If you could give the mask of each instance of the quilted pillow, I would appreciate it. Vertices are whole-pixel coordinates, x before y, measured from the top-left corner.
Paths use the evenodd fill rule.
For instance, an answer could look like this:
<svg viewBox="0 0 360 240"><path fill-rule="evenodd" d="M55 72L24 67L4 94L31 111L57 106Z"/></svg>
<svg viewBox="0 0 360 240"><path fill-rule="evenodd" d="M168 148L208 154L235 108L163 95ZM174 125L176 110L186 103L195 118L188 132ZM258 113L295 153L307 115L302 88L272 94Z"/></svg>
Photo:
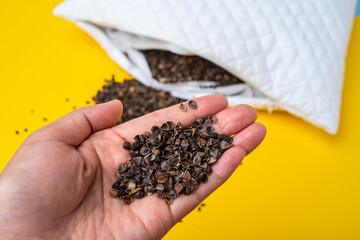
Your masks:
<svg viewBox="0 0 360 240"><path fill-rule="evenodd" d="M199 0L195 1L185 0L180 1L158 0L67 0L54 9L54 14L71 20L94 37L102 46L113 60L137 79L146 85L169 91L176 96L187 98L214 93L226 94L230 104L247 103L259 108L281 108L308 121L332 134L336 133L338 129L346 53L354 15L356 0ZM165 49L176 53L198 55L220 66L247 83L204 90L201 82L177 84L162 84L153 79L146 61L139 49Z"/></svg>

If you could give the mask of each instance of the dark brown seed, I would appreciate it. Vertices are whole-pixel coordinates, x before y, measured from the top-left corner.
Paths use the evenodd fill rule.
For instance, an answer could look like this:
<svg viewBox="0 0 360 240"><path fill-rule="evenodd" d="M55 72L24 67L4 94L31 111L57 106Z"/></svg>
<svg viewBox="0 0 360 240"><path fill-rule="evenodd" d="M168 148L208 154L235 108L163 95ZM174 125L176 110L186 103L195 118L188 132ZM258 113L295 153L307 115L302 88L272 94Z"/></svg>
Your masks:
<svg viewBox="0 0 360 240"><path fill-rule="evenodd" d="M226 139L226 135L222 134L219 134L218 136L218 140L221 141L225 140Z"/></svg>
<svg viewBox="0 0 360 240"><path fill-rule="evenodd" d="M185 112L187 109L186 105L182 103L180 103L179 107L181 111Z"/></svg>
<svg viewBox="0 0 360 240"><path fill-rule="evenodd" d="M182 177L184 182L189 182L191 177L191 176L190 172L186 170L183 175Z"/></svg>
<svg viewBox="0 0 360 240"><path fill-rule="evenodd" d="M173 122L169 121L167 121L168 127L169 125L169 130L170 130L174 129L175 125Z"/></svg>
<svg viewBox="0 0 360 240"><path fill-rule="evenodd" d="M199 145L194 141L193 140L190 144L190 145L192 149L193 150L197 150L199 147Z"/></svg>
<svg viewBox="0 0 360 240"><path fill-rule="evenodd" d="M131 195L138 192L141 188L135 188L128 194Z"/></svg>
<svg viewBox="0 0 360 240"><path fill-rule="evenodd" d="M145 194L144 193L143 191L137 191L133 196L135 197L133 198L139 199L143 198Z"/></svg>
<svg viewBox="0 0 360 240"><path fill-rule="evenodd" d="M169 126L168 123L163 123L160 128L163 130L169 130Z"/></svg>
<svg viewBox="0 0 360 240"><path fill-rule="evenodd" d="M164 161L162 162L161 163L161 170L166 171L164 172L168 172L170 170L171 166L169 161Z"/></svg>
<svg viewBox="0 0 360 240"><path fill-rule="evenodd" d="M165 189L164 184L158 183L155 188L155 189L159 191L163 191Z"/></svg>
<svg viewBox="0 0 360 240"><path fill-rule="evenodd" d="M119 166L119 171L120 173L124 173L127 169L127 165L125 163L121 163Z"/></svg>
<svg viewBox="0 0 360 240"><path fill-rule="evenodd" d="M139 149L140 148L140 144L139 143L135 141L136 142L133 142L131 146L131 150L135 151Z"/></svg>
<svg viewBox="0 0 360 240"><path fill-rule="evenodd" d="M201 147L204 147L205 146L207 142L204 138L200 138L197 144Z"/></svg>
<svg viewBox="0 0 360 240"><path fill-rule="evenodd" d="M142 158L140 157L136 157L132 159L133 163L135 163L136 166L139 166L141 164L142 160Z"/></svg>
<svg viewBox="0 0 360 240"><path fill-rule="evenodd" d="M200 174L200 178L199 176L200 181L204 183L207 182L208 178L207 174L205 173Z"/></svg>
<svg viewBox="0 0 360 240"><path fill-rule="evenodd" d="M173 166L177 167L179 165L180 161L178 158L170 158L170 164Z"/></svg>
<svg viewBox="0 0 360 240"><path fill-rule="evenodd" d="M192 128L192 132L191 135L194 136L196 134L197 130L196 128Z"/></svg>
<svg viewBox="0 0 360 240"><path fill-rule="evenodd" d="M158 183L164 183L166 182L168 177L167 176L166 174L161 172L157 172L155 176L156 176L156 179Z"/></svg>
<svg viewBox="0 0 360 240"><path fill-rule="evenodd" d="M154 162L153 165L154 170L158 171L159 169L160 171L160 165L156 162Z"/></svg>
<svg viewBox="0 0 360 240"><path fill-rule="evenodd" d="M180 122L178 122L176 126L177 131L178 130L183 129L183 128ZM185 105L185 107L186 107L186 106Z"/></svg>
<svg viewBox="0 0 360 240"><path fill-rule="evenodd" d="M221 154L221 150L217 149L214 149L210 151L210 156L211 156L215 158L219 158Z"/></svg>
<svg viewBox="0 0 360 240"><path fill-rule="evenodd" d="M203 173L203 168L198 166L194 166L194 171L195 173L200 174L202 171Z"/></svg>
<svg viewBox="0 0 360 240"><path fill-rule="evenodd" d="M185 133L181 133L178 135L179 139L183 139L187 138L187 135Z"/></svg>
<svg viewBox="0 0 360 240"><path fill-rule="evenodd" d="M212 120L208 118L208 119L205 120L204 125L206 127L213 125L212 124Z"/></svg>
<svg viewBox="0 0 360 240"><path fill-rule="evenodd" d="M227 149L231 147L231 144L225 141L222 141L220 144L221 149Z"/></svg>
<svg viewBox="0 0 360 240"><path fill-rule="evenodd" d="M116 181L117 182L113 183L112 188L115 189L119 189L119 188L121 184L120 182Z"/></svg>
<svg viewBox="0 0 360 240"><path fill-rule="evenodd" d="M200 166L201 168L206 169L208 165L208 163L207 162L203 162Z"/></svg>
<svg viewBox="0 0 360 240"><path fill-rule="evenodd" d="M226 141L231 144L233 143L233 138L232 137L227 135L225 138L225 142Z"/></svg>
<svg viewBox="0 0 360 240"><path fill-rule="evenodd" d="M157 126L153 126L151 130L152 134L152 135L156 135L160 133L160 128Z"/></svg>
<svg viewBox="0 0 360 240"><path fill-rule="evenodd" d="M124 177L129 178L135 177L134 176L135 174L131 171L127 171L124 176Z"/></svg>
<svg viewBox="0 0 360 240"><path fill-rule="evenodd" d="M165 195L166 197L171 199L176 197L177 195L174 190L171 190L165 193Z"/></svg>
<svg viewBox="0 0 360 240"><path fill-rule="evenodd" d="M179 195L181 192L183 188L183 185L179 183L176 183L174 186L174 190L177 195Z"/></svg>
<svg viewBox="0 0 360 240"><path fill-rule="evenodd" d="M187 139L183 139L181 142L180 146L181 146L183 150L187 150L187 149L189 145L189 141Z"/></svg>
<svg viewBox="0 0 360 240"><path fill-rule="evenodd" d="M151 135L151 133L147 131L145 131L144 134L145 139L148 139Z"/></svg>
<svg viewBox="0 0 360 240"><path fill-rule="evenodd" d="M15 131L16 134L19 134L19 131Z"/></svg>
<svg viewBox="0 0 360 240"><path fill-rule="evenodd" d="M205 119L203 118L199 118L198 120L197 118L197 123L201 125L204 123Z"/></svg>
<svg viewBox="0 0 360 240"><path fill-rule="evenodd" d="M209 164L206 170L206 173L209 174L213 173L212 172L211 164L210 166Z"/></svg>
<svg viewBox="0 0 360 240"><path fill-rule="evenodd" d="M160 152L161 151L157 149L153 149L152 152L154 156L155 154L155 156L159 154Z"/></svg>
<svg viewBox="0 0 360 240"><path fill-rule="evenodd" d="M187 169L191 166L190 165L188 162L184 161L183 162L182 160L181 165L183 168L183 169Z"/></svg>
<svg viewBox="0 0 360 240"><path fill-rule="evenodd" d="M122 178L122 176L120 172L117 172L116 175L117 180L121 180Z"/></svg>
<svg viewBox="0 0 360 240"><path fill-rule="evenodd" d="M168 158L172 157L172 155L171 151L165 150L163 152L163 156L164 158Z"/></svg>
<svg viewBox="0 0 360 240"><path fill-rule="evenodd" d="M177 176L182 177L184 173L185 172L181 170L177 170L176 173Z"/></svg>
<svg viewBox="0 0 360 240"><path fill-rule="evenodd" d="M112 189L112 190L109 191L111 197L114 198L118 196L119 191L117 190Z"/></svg>
<svg viewBox="0 0 360 240"><path fill-rule="evenodd" d="M129 195L132 190L127 188L126 187L122 195L122 196L127 195Z"/></svg>
<svg viewBox="0 0 360 240"><path fill-rule="evenodd" d="M193 159L193 164L199 166L201 165L201 157L199 155L195 155L195 157Z"/></svg>
<svg viewBox="0 0 360 240"><path fill-rule="evenodd" d="M218 159L214 157L210 157L208 161L209 164L214 164L217 160Z"/></svg>
<svg viewBox="0 0 360 240"><path fill-rule="evenodd" d="M167 189L173 188L174 184L174 180L173 177L170 176L168 179L167 183L166 184Z"/></svg>
<svg viewBox="0 0 360 240"><path fill-rule="evenodd" d="M187 129L185 130L184 131L184 135L188 137L192 136L192 130L191 129Z"/></svg>
<svg viewBox="0 0 360 240"><path fill-rule="evenodd" d="M208 126L207 128L206 126L206 131L209 135L209 137L214 130L214 128L210 126Z"/></svg>
<svg viewBox="0 0 360 240"><path fill-rule="evenodd" d="M165 195L164 191L158 191L154 194L159 198L163 198Z"/></svg>
<svg viewBox="0 0 360 240"><path fill-rule="evenodd" d="M174 175L174 180L176 183L180 183L182 180L182 178L177 175L175 177Z"/></svg>
<svg viewBox="0 0 360 240"><path fill-rule="evenodd" d="M144 190L147 194L151 194L154 190L154 187L152 185L149 185L145 186Z"/></svg>
<svg viewBox="0 0 360 240"><path fill-rule="evenodd" d="M169 206L173 201L173 198L167 198L166 196L165 200Z"/></svg>
<svg viewBox="0 0 360 240"><path fill-rule="evenodd" d="M190 100L188 103L188 106L193 109L196 109L197 108L197 104L194 100Z"/></svg>
<svg viewBox="0 0 360 240"><path fill-rule="evenodd" d="M155 145L159 144L159 140L157 136L156 135L154 136L149 137L149 143L153 145Z"/></svg>
<svg viewBox="0 0 360 240"><path fill-rule="evenodd" d="M139 173L140 169L139 167L135 165L131 165L130 167L130 171L133 173L134 173L135 176L133 177L137 177L139 176L135 174Z"/></svg>
<svg viewBox="0 0 360 240"><path fill-rule="evenodd" d="M138 142L139 144L143 144L145 140L145 139L144 135L136 135L134 138L134 140Z"/></svg>
<svg viewBox="0 0 360 240"><path fill-rule="evenodd" d="M136 185L137 184L133 181L129 181L128 186L127 185L128 189L132 190L135 189Z"/></svg>
<svg viewBox="0 0 360 240"><path fill-rule="evenodd" d="M210 135L211 138L217 138L218 137L218 133L214 132L213 131Z"/></svg>
<svg viewBox="0 0 360 240"><path fill-rule="evenodd" d="M211 120L213 124L216 124L217 120L215 116L211 116Z"/></svg>
<svg viewBox="0 0 360 240"><path fill-rule="evenodd" d="M150 154L146 155L149 156L149 160L151 161L155 161L157 159L157 155L155 154Z"/></svg>
<svg viewBox="0 0 360 240"><path fill-rule="evenodd" d="M173 141L174 143L172 144L176 145L180 145L181 141L178 137L177 139ZM171 144L173 143L168 143Z"/></svg>
<svg viewBox="0 0 360 240"><path fill-rule="evenodd" d="M144 156L150 153L151 152L150 149L144 146L145 147L141 147L140 152L140 154Z"/></svg>
<svg viewBox="0 0 360 240"><path fill-rule="evenodd" d="M192 176L190 180L191 186L195 186L199 184L199 182L193 177ZM201 173L200 175L204 174L205 173Z"/></svg>
<svg viewBox="0 0 360 240"><path fill-rule="evenodd" d="M133 202L133 198L129 197L131 196L126 195L121 197L124 203L128 205L132 203Z"/></svg>

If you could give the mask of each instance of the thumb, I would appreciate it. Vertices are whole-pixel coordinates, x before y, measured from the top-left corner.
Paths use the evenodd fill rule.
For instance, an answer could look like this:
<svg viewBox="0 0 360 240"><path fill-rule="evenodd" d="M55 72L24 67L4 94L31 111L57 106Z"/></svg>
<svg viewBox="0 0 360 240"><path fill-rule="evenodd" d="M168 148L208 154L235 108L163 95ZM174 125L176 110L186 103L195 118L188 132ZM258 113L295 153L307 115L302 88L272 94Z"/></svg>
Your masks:
<svg viewBox="0 0 360 240"><path fill-rule="evenodd" d="M30 140L46 140L59 141L71 146L77 147L87 138L93 133L114 126L120 119L123 109L122 103L118 100L114 100L109 102L81 108L78 109L45 126L34 133Z"/></svg>

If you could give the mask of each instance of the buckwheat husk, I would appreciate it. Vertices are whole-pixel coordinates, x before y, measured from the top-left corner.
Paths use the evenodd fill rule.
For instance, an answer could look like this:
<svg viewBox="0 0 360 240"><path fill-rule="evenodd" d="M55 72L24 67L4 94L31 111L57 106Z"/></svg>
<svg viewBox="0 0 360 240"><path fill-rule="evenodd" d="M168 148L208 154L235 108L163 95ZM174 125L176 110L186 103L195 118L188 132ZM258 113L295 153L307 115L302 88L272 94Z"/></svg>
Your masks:
<svg viewBox="0 0 360 240"><path fill-rule="evenodd" d="M188 103L188 106L193 109L197 108L197 104L194 100L190 100Z"/></svg>
<svg viewBox="0 0 360 240"><path fill-rule="evenodd" d="M168 51L158 50L144 50L142 51L148 63L152 73L153 78L162 83L174 83L192 81L213 81L218 82L219 86L224 86L239 83L243 83L243 81L215 64L198 56L188 56L175 54Z"/></svg>
<svg viewBox="0 0 360 240"><path fill-rule="evenodd" d="M211 165L215 163L225 151L231 147L233 140L231 136L216 133L211 125L217 121L215 115L205 119L201 118L194 122L189 127L185 128L179 123L175 125L174 123L169 121L164 123L160 126L153 126L151 130L134 137L134 143L124 142L124 149L129 150L129 161L126 163L121 163L116 174L117 180L114 182L110 191L110 196L114 198L117 197L123 200L125 204L131 204L134 199L140 199L148 195L154 195L165 200L170 205L179 194L189 195L194 192L200 184L208 181L208 175L212 173Z"/></svg>
<svg viewBox="0 0 360 240"><path fill-rule="evenodd" d="M97 92L96 96L93 97L93 100L97 103L102 103L110 101L116 99L122 101L124 111L122 115L121 120L117 123L122 123L149 113L159 109L165 108L179 103L184 100L172 96L168 93L163 91L159 91L146 86L135 80L125 80L122 82L116 82L114 76L113 76L112 80L105 80L105 84L103 85L102 90Z"/></svg>

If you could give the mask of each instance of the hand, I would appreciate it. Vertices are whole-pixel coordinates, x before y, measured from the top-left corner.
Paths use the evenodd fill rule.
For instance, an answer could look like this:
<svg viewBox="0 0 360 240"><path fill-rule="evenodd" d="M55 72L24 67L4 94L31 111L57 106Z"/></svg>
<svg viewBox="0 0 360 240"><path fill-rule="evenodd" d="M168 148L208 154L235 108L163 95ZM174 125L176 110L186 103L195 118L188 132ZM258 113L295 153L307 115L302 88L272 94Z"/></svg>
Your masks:
<svg viewBox="0 0 360 240"><path fill-rule="evenodd" d="M246 156L262 141L266 133L264 126L255 122L257 115L254 109L246 105L240 105L229 108L226 98L220 95L212 95L195 99L198 106L195 110L188 108L187 112L181 112L178 105L164 109L113 127L120 118L122 111L122 103L116 100L103 104L81 108L40 129L29 136L15 154L0 176L0 230L2 237L23 239L30 238L45 238L57 239L61 238L106 239L160 239L179 221L229 178L232 173ZM214 127L217 132L227 134L236 134L233 147L226 151L213 166L213 172L206 183L200 185L198 189L189 196L181 195L170 205L154 196L147 196L140 200L136 200L130 205L126 205L119 199L112 199L109 194L119 164L127 161L129 152L121 148L125 140L132 142L134 136L150 130L153 125L159 125L166 121L181 122L183 126L188 126L198 118L216 115L217 121Z"/></svg>

